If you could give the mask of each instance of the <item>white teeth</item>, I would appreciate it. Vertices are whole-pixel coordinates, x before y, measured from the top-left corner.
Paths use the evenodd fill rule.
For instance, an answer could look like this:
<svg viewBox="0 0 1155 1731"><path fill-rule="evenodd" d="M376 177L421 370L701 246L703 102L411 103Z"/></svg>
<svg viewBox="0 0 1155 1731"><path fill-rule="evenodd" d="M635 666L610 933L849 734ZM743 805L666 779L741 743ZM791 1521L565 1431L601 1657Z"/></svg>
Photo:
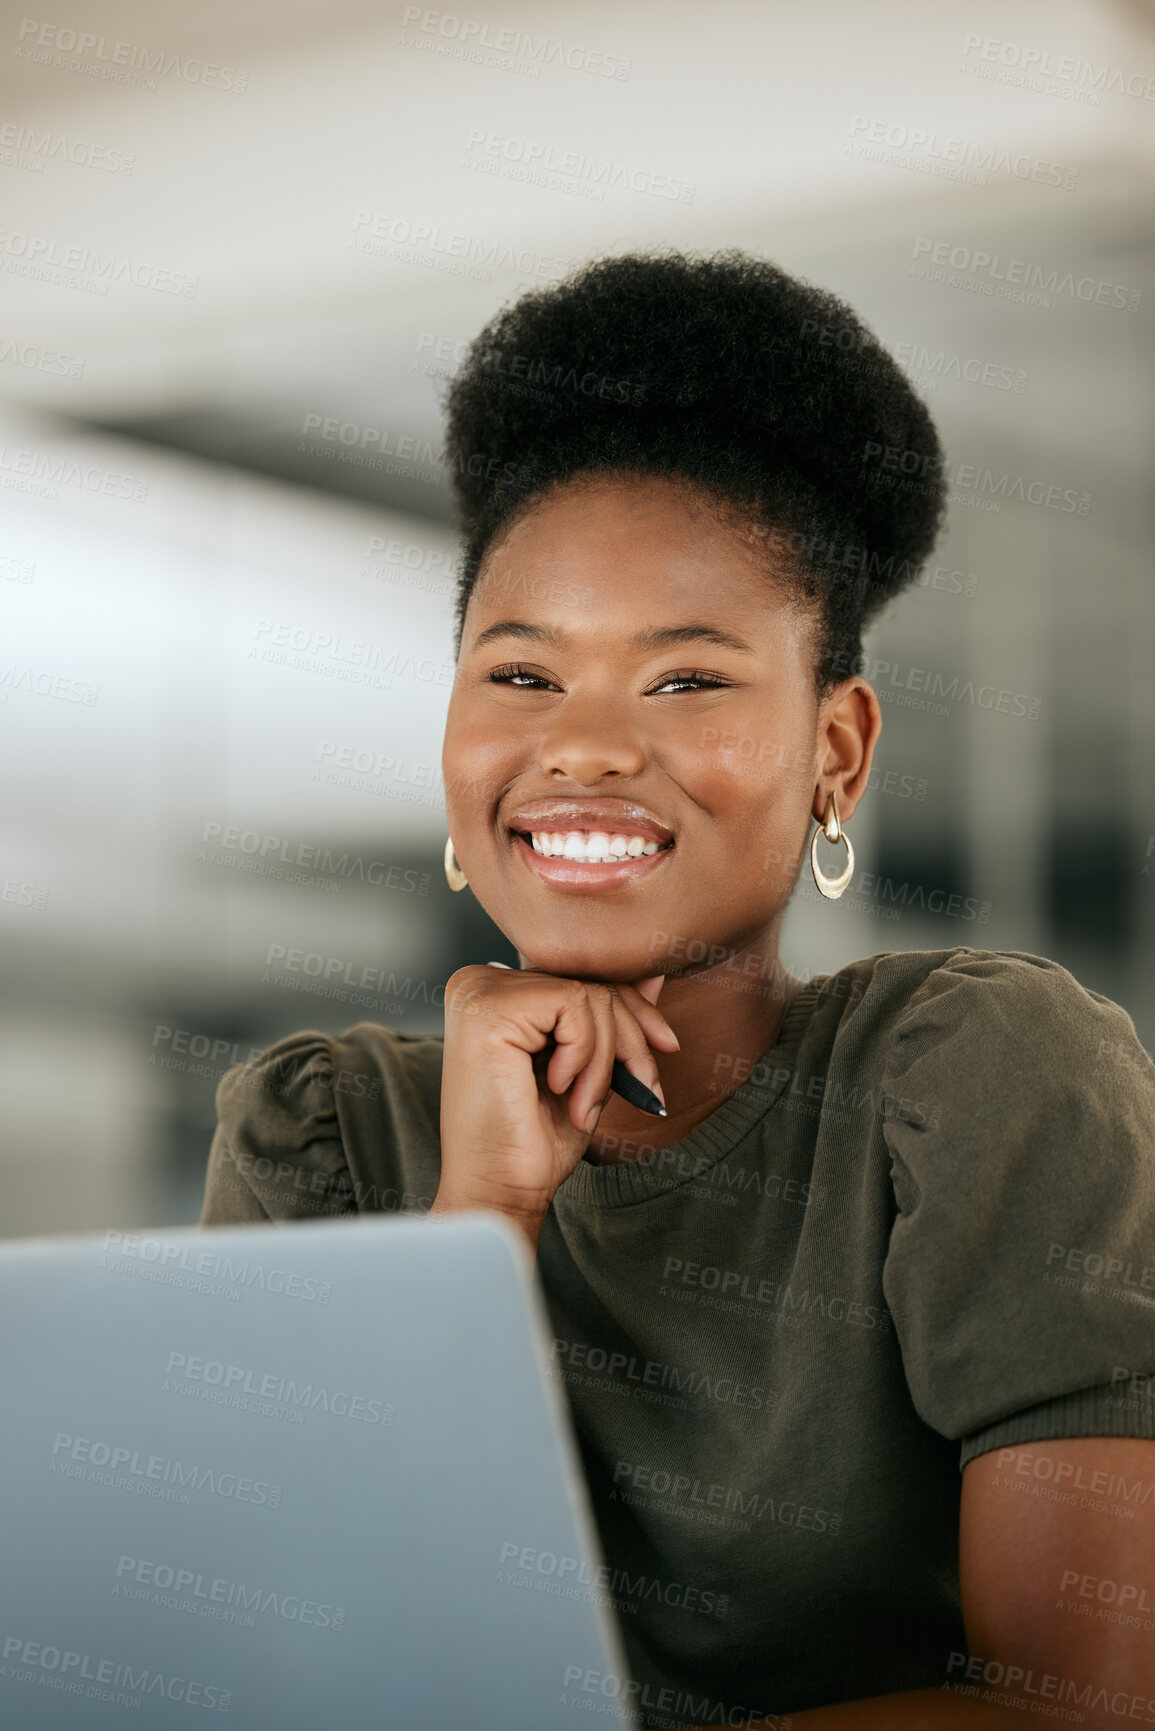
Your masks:
<svg viewBox="0 0 1155 1731"><path fill-rule="evenodd" d="M531 837L534 850L546 857L559 857L588 861L607 861L651 855L659 851L662 844L637 835L631 836L601 832L577 832L557 833L533 832Z"/></svg>

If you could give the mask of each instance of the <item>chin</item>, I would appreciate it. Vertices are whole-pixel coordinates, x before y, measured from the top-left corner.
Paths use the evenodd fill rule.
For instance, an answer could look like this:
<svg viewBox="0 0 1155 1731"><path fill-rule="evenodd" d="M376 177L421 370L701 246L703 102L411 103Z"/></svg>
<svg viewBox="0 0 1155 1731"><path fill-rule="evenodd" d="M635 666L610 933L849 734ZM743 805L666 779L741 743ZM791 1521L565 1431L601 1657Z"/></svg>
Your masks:
<svg viewBox="0 0 1155 1731"><path fill-rule="evenodd" d="M515 938L510 939L531 968L565 978L596 980L611 983L631 983L636 979L649 977L660 971L660 957L639 953L633 956L624 953L621 943L590 941L580 943L560 935L555 942L542 944Z"/></svg>

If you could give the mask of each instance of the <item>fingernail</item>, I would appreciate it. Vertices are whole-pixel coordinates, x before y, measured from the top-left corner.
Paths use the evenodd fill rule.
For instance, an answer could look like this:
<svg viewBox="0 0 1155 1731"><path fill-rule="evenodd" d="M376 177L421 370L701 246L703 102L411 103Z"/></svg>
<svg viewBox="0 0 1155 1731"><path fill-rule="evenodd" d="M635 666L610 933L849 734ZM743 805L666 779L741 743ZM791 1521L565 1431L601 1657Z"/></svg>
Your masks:
<svg viewBox="0 0 1155 1731"><path fill-rule="evenodd" d="M585 1121L585 1128L587 1132L592 1132L595 1128L600 1118L602 1107L594 1107Z"/></svg>
<svg viewBox="0 0 1155 1731"><path fill-rule="evenodd" d="M664 1107L667 1105L663 1091L659 1082L656 1079L652 1085L652 1091L658 1098Z"/></svg>

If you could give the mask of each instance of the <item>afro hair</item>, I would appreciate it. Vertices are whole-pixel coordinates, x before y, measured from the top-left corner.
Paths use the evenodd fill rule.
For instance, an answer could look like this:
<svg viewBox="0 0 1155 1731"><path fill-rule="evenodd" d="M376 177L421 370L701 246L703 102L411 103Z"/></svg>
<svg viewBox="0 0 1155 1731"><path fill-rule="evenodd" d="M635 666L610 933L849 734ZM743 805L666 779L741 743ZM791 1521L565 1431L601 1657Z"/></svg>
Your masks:
<svg viewBox="0 0 1155 1731"><path fill-rule="evenodd" d="M863 629L885 604L915 580L937 537L945 509L944 458L932 419L895 360L856 314L837 297L737 248L699 257L667 249L606 257L543 289L530 290L499 311L470 343L446 393L446 441L464 546L455 609L455 654L459 652L466 610L487 549L519 514L578 476L656 476L688 484L765 537L768 574L817 616L814 682L820 696L861 665Z"/></svg>

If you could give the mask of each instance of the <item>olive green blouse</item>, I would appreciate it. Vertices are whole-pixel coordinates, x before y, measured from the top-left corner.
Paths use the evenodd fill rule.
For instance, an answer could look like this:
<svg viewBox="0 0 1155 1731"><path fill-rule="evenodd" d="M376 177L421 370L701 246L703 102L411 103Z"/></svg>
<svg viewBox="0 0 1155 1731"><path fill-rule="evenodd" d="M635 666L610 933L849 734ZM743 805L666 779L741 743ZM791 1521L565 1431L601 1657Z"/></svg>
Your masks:
<svg viewBox="0 0 1155 1731"><path fill-rule="evenodd" d="M615 1608L647 1725L722 1723L944 1682L966 1646L957 1579L961 1468L981 1452L1002 1449L1025 1494L1095 1497L1127 1518L1155 1484L1047 1484L1045 1440L1100 1433L1155 1438L1155 1073L1127 1012L1042 956L962 948L875 954L810 982L790 1007L777 1040L720 1106L680 1141L614 1166L582 1161L557 1191L542 1230L536 1264L554 1335L553 1371L568 1399L606 1564L588 1586ZM337 1035L309 1029L289 1035L221 1080L201 1224L306 1220L355 1210L425 1212L438 1190L441 1041L362 1022Z"/></svg>

